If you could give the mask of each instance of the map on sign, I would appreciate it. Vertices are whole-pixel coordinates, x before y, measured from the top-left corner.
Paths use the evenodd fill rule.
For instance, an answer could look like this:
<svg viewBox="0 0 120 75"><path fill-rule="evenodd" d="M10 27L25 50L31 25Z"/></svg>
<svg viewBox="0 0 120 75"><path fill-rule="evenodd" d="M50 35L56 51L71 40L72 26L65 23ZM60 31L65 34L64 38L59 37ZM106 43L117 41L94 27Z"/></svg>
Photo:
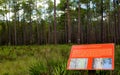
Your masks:
<svg viewBox="0 0 120 75"><path fill-rule="evenodd" d="M72 69L77 69L81 68L82 69L87 68L87 63L88 59L84 58L72 58L70 61L70 66L68 66Z"/></svg>
<svg viewBox="0 0 120 75"><path fill-rule="evenodd" d="M71 49L70 55L68 60L67 69L70 70L113 70L114 68L114 44L90 44L86 45L73 45Z"/></svg>
<svg viewBox="0 0 120 75"><path fill-rule="evenodd" d="M110 58L97 58L93 59L93 67L91 68L96 69L112 69L112 59Z"/></svg>

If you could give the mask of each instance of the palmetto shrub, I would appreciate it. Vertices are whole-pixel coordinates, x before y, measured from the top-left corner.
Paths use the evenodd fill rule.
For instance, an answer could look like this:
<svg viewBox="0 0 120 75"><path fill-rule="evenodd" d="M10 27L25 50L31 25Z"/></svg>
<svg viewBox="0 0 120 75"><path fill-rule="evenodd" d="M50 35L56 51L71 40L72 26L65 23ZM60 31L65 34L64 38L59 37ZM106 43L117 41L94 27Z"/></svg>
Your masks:
<svg viewBox="0 0 120 75"><path fill-rule="evenodd" d="M40 63L35 64L31 66L30 65L29 73L30 71L30 75L47 75L47 65L46 67L45 63L40 62Z"/></svg>
<svg viewBox="0 0 120 75"><path fill-rule="evenodd" d="M63 62L56 63L53 61L53 63L45 64L45 63L37 63L37 64L35 64L34 65L30 67L29 71L30 71L30 75L80 75L80 71L70 71L66 69L67 62L65 61ZM54 64L53 64L54 63Z"/></svg>

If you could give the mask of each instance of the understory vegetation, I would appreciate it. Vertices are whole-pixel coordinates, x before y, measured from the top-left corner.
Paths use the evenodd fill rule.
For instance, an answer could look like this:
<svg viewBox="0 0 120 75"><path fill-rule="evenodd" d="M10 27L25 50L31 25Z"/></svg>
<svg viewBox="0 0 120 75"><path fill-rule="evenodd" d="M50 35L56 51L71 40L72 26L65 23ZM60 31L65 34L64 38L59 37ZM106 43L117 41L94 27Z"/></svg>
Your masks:
<svg viewBox="0 0 120 75"><path fill-rule="evenodd" d="M39 46L35 45L33 46L1 46L0 49L0 75L88 75L88 71L74 71L66 70L67 64L67 59L68 61L71 45L47 45ZM115 49L115 70L111 71L96 71L96 75L120 75L120 57L119 59L120 53L120 47L118 44Z"/></svg>

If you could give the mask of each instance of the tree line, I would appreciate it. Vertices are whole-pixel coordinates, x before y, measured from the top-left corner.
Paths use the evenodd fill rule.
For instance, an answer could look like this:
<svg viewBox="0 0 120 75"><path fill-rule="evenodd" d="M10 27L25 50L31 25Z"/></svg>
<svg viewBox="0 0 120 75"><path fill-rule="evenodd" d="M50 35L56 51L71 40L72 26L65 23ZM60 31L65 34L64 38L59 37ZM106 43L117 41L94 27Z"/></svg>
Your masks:
<svg viewBox="0 0 120 75"><path fill-rule="evenodd" d="M0 45L24 45L39 44L37 45L46 44L57 44L76 43L80 44L99 43L114 43L119 44L120 42L120 34L119 36L120 30L120 4L118 0L60 0L60 3L57 4L57 0L51 1L53 0L0 0Z"/></svg>

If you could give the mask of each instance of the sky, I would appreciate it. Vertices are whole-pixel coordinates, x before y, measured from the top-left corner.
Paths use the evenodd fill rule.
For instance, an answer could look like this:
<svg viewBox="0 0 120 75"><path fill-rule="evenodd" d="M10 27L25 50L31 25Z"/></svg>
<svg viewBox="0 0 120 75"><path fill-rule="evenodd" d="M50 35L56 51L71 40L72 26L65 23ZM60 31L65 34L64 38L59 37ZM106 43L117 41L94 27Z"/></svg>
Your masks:
<svg viewBox="0 0 120 75"><path fill-rule="evenodd" d="M60 3L60 0L56 0L56 4ZM53 2L55 1L53 0L52 0Z"/></svg>
<svg viewBox="0 0 120 75"><path fill-rule="evenodd" d="M11 11L9 14L8 12L6 16L8 17L9 21L11 16L12 17L14 15ZM81 4L81 8L86 9L87 8L85 4ZM37 3L38 8L39 6L43 6L43 4L40 2ZM56 4L57 6L60 2L60 0L56 0ZM44 8L47 8L48 6L49 5L45 4L44 3ZM93 7L93 4L91 2L90 7ZM20 15L22 15L22 12L24 11L20 11ZM0 16L0 19L2 19L2 16ZM52 0L53 2L55 1L53 0ZM44 14L43 18L45 16ZM10 17L9 18L9 16L10 16Z"/></svg>
<svg viewBox="0 0 120 75"><path fill-rule="evenodd" d="M9 18L12 17L14 14L11 12L6 14L5 16L7 16L7 18L8 20L13 20ZM60 0L56 0L56 5L60 3ZM42 3L37 3L38 5L36 6L43 5ZM0 15L0 19L3 19L3 16L2 15ZM47 5L44 5L44 7L46 7L46 8L48 7ZM19 12L22 14L22 11ZM6 20L6 18L4 18L4 20ZM52 0L54 2L54 0ZM9 17L9 16L11 16Z"/></svg>

